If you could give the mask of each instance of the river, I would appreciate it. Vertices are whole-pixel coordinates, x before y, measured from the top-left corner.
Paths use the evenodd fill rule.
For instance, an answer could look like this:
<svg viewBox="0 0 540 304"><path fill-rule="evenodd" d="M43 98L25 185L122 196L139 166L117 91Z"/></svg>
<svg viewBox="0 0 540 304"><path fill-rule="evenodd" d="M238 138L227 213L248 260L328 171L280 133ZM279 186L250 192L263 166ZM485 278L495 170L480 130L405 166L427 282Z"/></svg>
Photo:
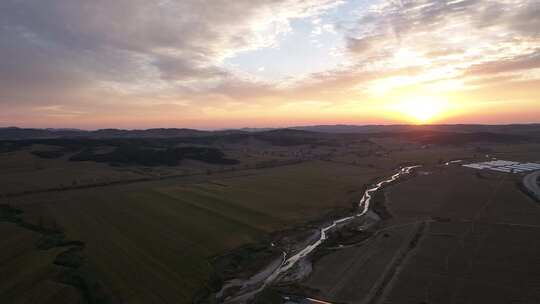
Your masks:
<svg viewBox="0 0 540 304"><path fill-rule="evenodd" d="M366 190L358 204L359 212L349 216L338 219L320 229L319 238L288 258L286 252L283 253L282 261L270 271L264 270L241 284L226 284L217 295L222 295L224 290L231 287L237 287L241 286L240 294L233 298L225 299L225 303L241 303L245 302L260 292L269 284L275 281L278 276L286 272L299 262L303 258L307 256L323 243L328 238L327 233L337 227L347 223L355 218L365 216L369 210L371 200L373 194L385 185L394 182L403 175L410 174L413 169L421 166L408 166L400 169L397 173ZM242 291L245 288L249 289L249 287L260 284L259 288ZM262 282L261 273L265 273L268 275Z"/></svg>

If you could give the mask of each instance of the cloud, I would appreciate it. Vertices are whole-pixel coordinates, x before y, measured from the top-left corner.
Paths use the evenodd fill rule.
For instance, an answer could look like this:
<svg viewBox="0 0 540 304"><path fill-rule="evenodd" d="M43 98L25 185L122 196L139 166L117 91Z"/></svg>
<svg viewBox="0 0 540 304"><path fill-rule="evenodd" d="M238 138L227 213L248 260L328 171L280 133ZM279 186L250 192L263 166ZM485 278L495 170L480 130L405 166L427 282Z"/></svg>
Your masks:
<svg viewBox="0 0 540 304"><path fill-rule="evenodd" d="M314 100L338 106L351 100L367 100L372 91L389 92L410 86L451 90L461 89L448 83L491 83L523 80L519 76L540 67L540 2L532 0L373 0L368 7L359 9L353 20L341 20L341 15L325 16L344 2L327 0L213 0L209 1L189 0L174 1L108 0L5 0L0 2L0 110L36 118L41 111L60 117L77 117L89 120L98 115L118 115L128 108L130 115L136 116L136 110L158 116L163 109L180 109L181 114L199 116L206 107L217 108L233 104L238 107L267 106L269 110L294 103L307 105ZM292 75L286 80L265 81L224 64L225 59L247 52L264 48L279 49L283 37L295 30L293 20L307 18L313 22L313 32L306 35L323 37L323 32L341 36L343 44L336 43L331 49L334 55L345 58L337 68L308 75ZM271 74L273 65L280 65L280 59L257 64L265 69L264 74ZM528 73L529 80L539 78L538 73Z"/></svg>
<svg viewBox="0 0 540 304"><path fill-rule="evenodd" d="M512 14L511 12L508 21L513 29L518 32L522 34L527 36L536 38L540 37L540 2L532 0L518 5L518 9Z"/></svg>
<svg viewBox="0 0 540 304"><path fill-rule="evenodd" d="M539 1L501 0L494 1L476 0L458 0L452 1L432 0L404 1L381 1L373 5L362 14L353 28L349 30L346 45L348 52L356 59L357 65L371 71L381 71L401 67L423 67L426 72L413 79L407 76L393 79L406 86L427 83L432 84L438 80L445 82L451 79L466 78L472 75L479 77L483 74L530 70L538 67L538 49L540 45L539 26ZM393 84L384 81L384 76L367 82L378 83L379 87Z"/></svg>
<svg viewBox="0 0 540 304"><path fill-rule="evenodd" d="M372 36L366 36L358 38L350 37L347 38L347 48L353 53L357 55L361 55L371 50L375 45L383 40L383 36L374 35Z"/></svg>
<svg viewBox="0 0 540 304"><path fill-rule="evenodd" d="M291 19L316 15L336 5L336 1L322 0L296 1L282 0L252 1L188 1L99 0L93 1L55 0L46 2L37 0L5 0L0 5L0 58L2 91L14 91L1 97L4 103L9 100L26 101L34 98L20 98L15 92L25 88L29 96L33 91L46 99L64 87L79 87L92 92L99 87L118 88L125 86L122 91L182 89L176 82L184 80L213 81L228 74L219 66L223 59L236 53L274 45L279 36L289 30L289 23Z"/></svg>
<svg viewBox="0 0 540 304"><path fill-rule="evenodd" d="M165 55L158 56L155 56L151 64L156 67L159 71L161 78L165 80L190 80L218 78L226 75L227 72L218 67L209 64L202 59L190 58L184 58L183 56Z"/></svg>
<svg viewBox="0 0 540 304"><path fill-rule="evenodd" d="M468 69L468 73L473 75L492 74L496 74L509 72L513 72L532 69L540 68L540 50L537 50L532 53L513 57L506 60L501 60L491 61L473 65Z"/></svg>

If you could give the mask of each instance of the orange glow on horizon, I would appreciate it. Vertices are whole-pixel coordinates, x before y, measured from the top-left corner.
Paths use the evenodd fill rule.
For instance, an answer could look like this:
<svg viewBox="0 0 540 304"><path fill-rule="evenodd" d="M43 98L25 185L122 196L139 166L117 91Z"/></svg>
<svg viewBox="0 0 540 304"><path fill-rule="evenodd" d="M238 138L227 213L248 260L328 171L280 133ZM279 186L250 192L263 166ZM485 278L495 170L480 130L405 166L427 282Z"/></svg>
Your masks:
<svg viewBox="0 0 540 304"><path fill-rule="evenodd" d="M448 113L450 106L447 100L443 98L434 96L426 96L419 95L415 96L409 96L405 97L397 103L392 105L395 111L405 116L405 121L417 124L427 124L438 120L449 114Z"/></svg>

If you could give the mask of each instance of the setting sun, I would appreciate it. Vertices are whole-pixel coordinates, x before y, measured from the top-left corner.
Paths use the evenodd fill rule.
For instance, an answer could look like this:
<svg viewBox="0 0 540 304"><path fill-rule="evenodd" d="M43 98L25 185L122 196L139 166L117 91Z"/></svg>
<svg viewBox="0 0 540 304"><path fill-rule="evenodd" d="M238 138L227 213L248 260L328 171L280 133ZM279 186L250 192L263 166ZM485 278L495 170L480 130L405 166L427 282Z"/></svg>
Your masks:
<svg viewBox="0 0 540 304"><path fill-rule="evenodd" d="M413 97L408 97L399 102L395 106L395 110L402 114L406 115L408 119L420 124L432 122L438 118L447 111L449 107L448 102L444 99L439 97L427 96L411 96Z"/></svg>

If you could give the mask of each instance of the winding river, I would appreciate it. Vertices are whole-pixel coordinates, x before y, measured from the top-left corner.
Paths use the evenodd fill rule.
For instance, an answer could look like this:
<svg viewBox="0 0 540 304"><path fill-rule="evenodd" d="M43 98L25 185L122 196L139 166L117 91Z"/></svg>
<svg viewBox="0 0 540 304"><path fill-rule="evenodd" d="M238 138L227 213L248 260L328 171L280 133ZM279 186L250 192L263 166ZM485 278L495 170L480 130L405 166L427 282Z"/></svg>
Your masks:
<svg viewBox="0 0 540 304"><path fill-rule="evenodd" d="M369 210L371 200L373 194L385 185L393 182L400 178L403 175L410 174L413 169L421 166L408 166L400 169L397 173L366 190L358 204L359 212L350 216L335 220L330 224L321 228L318 239L290 257L287 257L287 253L283 251L283 257L282 261L266 278L258 288L244 292L236 297L227 299L224 301L227 303L239 303L244 302L263 290L267 285L275 281L278 276L286 272L323 243L323 241L327 239L327 233L338 226L338 225L347 223L355 218L364 216ZM249 287L261 282L254 282L253 278L242 284L243 287ZM223 290L228 288L224 286Z"/></svg>

